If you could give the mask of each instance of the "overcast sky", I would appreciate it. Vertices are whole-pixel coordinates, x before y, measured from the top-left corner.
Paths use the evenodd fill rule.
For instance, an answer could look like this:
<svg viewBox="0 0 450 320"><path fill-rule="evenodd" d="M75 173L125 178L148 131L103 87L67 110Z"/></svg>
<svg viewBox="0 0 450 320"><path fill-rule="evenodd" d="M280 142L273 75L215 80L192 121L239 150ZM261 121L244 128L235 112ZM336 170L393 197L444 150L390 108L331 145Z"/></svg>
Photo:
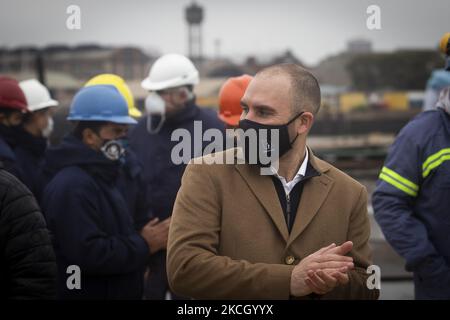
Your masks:
<svg viewBox="0 0 450 320"><path fill-rule="evenodd" d="M203 25L204 43L204 54L215 55L215 39L221 39L221 55L239 59L249 54L264 56L282 52L289 48L306 64L315 64L326 56L345 50L348 39L363 38L371 40L375 50L392 50L398 48L435 48L442 34L450 30L450 0L312 0L196 0L206 11ZM137 45L147 49L155 49L162 53L174 52L187 53L187 30L184 18L184 9L192 0L49 0L0 0L0 46L34 45L91 43L95 42L108 45ZM67 30L66 25L66 7L76 3L81 9L81 30ZM371 31L366 28L367 8L371 3L381 7L381 30Z"/></svg>

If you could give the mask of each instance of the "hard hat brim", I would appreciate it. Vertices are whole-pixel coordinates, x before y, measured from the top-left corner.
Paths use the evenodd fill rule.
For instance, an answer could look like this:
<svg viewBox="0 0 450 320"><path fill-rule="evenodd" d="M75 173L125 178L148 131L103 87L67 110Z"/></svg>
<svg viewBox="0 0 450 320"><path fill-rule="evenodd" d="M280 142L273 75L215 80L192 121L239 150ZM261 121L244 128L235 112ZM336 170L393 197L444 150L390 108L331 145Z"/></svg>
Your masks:
<svg viewBox="0 0 450 320"><path fill-rule="evenodd" d="M72 121L96 121L109 122L119 124L137 124L136 120L129 116L114 116L110 117L100 116L72 116L68 115L67 120Z"/></svg>
<svg viewBox="0 0 450 320"><path fill-rule="evenodd" d="M183 78L181 77L173 79L167 80L168 81L155 82L151 81L149 77L145 78L141 83L141 87L146 90L151 91L165 90L165 89L177 87L185 85L197 85L199 82L199 75L197 71L191 75L187 78Z"/></svg>
<svg viewBox="0 0 450 320"><path fill-rule="evenodd" d="M241 116L239 115L225 116L221 114L218 115L218 116L220 120L221 120L227 124L233 126L238 126L240 119Z"/></svg>
<svg viewBox="0 0 450 320"><path fill-rule="evenodd" d="M135 107L134 108L130 108L129 111L129 115L133 117L134 118L140 118L142 116L142 112Z"/></svg>
<svg viewBox="0 0 450 320"><path fill-rule="evenodd" d="M120 117L113 117L115 118L111 120L111 122L119 124L137 124L137 121L131 117L129 116L124 116Z"/></svg>
<svg viewBox="0 0 450 320"><path fill-rule="evenodd" d="M51 107L55 107L59 106L59 102L55 100L51 99L51 100L41 103L37 105L29 105L28 107L28 111L33 112L47 108Z"/></svg>

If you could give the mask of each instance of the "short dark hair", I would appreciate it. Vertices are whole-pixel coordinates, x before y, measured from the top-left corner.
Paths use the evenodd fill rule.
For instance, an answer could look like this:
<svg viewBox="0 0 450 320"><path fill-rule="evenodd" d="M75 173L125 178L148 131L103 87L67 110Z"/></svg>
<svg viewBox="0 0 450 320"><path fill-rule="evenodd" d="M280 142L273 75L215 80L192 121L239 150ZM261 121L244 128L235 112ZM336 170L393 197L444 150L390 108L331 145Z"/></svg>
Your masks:
<svg viewBox="0 0 450 320"><path fill-rule="evenodd" d="M321 96L319 83L312 73L300 66L292 63L284 63L267 67L258 72L255 76L270 76L283 74L289 77L291 84L291 89L292 103L291 105L293 113L298 113L302 111L309 111L316 115L319 110L321 102Z"/></svg>
<svg viewBox="0 0 450 320"><path fill-rule="evenodd" d="M107 124L107 122L101 121L80 121L76 123L74 128L73 131L74 136L80 140L84 139L83 138L83 134L84 130L89 129L90 129L96 133L99 134L101 128Z"/></svg>

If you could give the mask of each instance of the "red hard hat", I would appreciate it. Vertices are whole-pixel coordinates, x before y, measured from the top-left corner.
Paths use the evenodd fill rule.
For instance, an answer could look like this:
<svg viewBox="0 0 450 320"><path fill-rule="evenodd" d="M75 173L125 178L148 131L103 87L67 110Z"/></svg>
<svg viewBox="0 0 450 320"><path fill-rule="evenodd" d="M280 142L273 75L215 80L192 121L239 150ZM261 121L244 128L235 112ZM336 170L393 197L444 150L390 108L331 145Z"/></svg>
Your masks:
<svg viewBox="0 0 450 320"><path fill-rule="evenodd" d="M14 79L8 77L0 76L0 108L7 108L16 109L20 111L27 111L27 103L26 98L17 81Z"/></svg>
<svg viewBox="0 0 450 320"><path fill-rule="evenodd" d="M241 108L240 102L249 84L253 77L246 75L241 75L243 76L229 78L222 86L219 95L219 118L226 123L232 126L237 126L239 122L242 111L242 106Z"/></svg>

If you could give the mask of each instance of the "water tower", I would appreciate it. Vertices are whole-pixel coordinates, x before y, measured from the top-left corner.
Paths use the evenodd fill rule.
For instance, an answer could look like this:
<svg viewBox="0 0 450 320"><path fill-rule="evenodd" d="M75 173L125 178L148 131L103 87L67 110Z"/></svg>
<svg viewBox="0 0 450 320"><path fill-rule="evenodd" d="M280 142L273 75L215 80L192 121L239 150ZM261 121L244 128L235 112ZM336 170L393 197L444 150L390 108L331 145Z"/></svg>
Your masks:
<svg viewBox="0 0 450 320"><path fill-rule="evenodd" d="M203 8L194 2L190 6L186 7L185 12L185 17L188 24L188 35L189 57L195 62L201 62L202 58L202 37L201 26L203 19Z"/></svg>

